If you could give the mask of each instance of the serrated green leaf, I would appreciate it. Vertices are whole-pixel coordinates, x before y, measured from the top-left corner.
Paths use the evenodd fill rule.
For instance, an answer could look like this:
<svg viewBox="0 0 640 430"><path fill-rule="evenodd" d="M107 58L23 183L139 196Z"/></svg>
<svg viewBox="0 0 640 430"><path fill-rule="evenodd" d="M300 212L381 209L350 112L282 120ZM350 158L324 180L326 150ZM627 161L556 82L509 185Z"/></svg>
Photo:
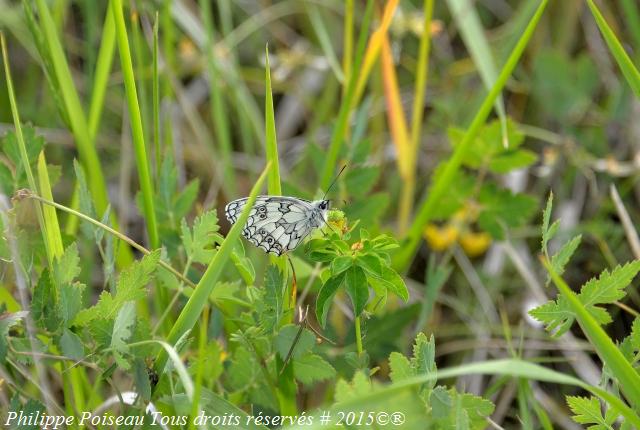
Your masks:
<svg viewBox="0 0 640 430"><path fill-rule="evenodd" d="M394 351L389 356L390 377L393 382L397 382L408 379L416 375L410 363L408 358L404 356L404 355Z"/></svg>
<svg viewBox="0 0 640 430"><path fill-rule="evenodd" d="M570 327L574 320L574 316L565 300L561 300L563 296L560 296L557 301L550 301L529 311L529 314L535 319L547 325L547 330L551 331L555 330L554 337L558 337L565 333Z"/></svg>
<svg viewBox="0 0 640 430"><path fill-rule="evenodd" d="M336 384L335 393L335 399L337 404L353 399L355 399L368 394L372 392L372 385L370 379L365 375L363 370L356 371L351 382L348 382L340 378Z"/></svg>
<svg viewBox="0 0 640 430"><path fill-rule="evenodd" d="M322 286L318 294L316 301L316 316L322 327L325 327L327 317L331 304L332 299L336 292L343 284L346 275L345 271L336 277L330 277Z"/></svg>
<svg viewBox="0 0 640 430"><path fill-rule="evenodd" d="M345 272L345 289L351 300L354 311L354 316L358 317L364 309L369 298L369 288L367 279L363 269L358 266L354 266Z"/></svg>
<svg viewBox="0 0 640 430"><path fill-rule="evenodd" d="M452 400L450 395L448 391L444 387L438 386L433 389L431 393L429 398L429 402L431 406L431 413L433 418L437 420L442 419L446 419L450 416L452 408Z"/></svg>
<svg viewBox="0 0 640 430"><path fill-rule="evenodd" d="M4 363L8 349L8 334L10 329L26 316L26 311L21 311L13 313L4 313L0 314L0 363Z"/></svg>
<svg viewBox="0 0 640 430"><path fill-rule="evenodd" d="M565 267L581 242L581 235L577 235L563 245L551 258L551 264L555 271L560 275L564 273ZM547 285L550 283L551 279L548 274L547 281Z"/></svg>
<svg viewBox="0 0 640 430"><path fill-rule="evenodd" d="M181 237L187 256L195 262L203 264L209 264L215 252L215 245L221 243L223 239L219 232L218 219L215 211L211 210L197 217L194 221L192 229L189 229L184 218L181 223Z"/></svg>
<svg viewBox="0 0 640 430"><path fill-rule="evenodd" d="M90 321L97 318L106 319L113 319L120 310L124 303L141 299L146 296L146 291L145 287L151 280L158 263L160 255L160 250L156 250L145 256L140 260L133 263L121 273L116 286L116 291L114 295L104 290L99 297L98 303L92 307L79 311L72 324L80 326L85 325Z"/></svg>
<svg viewBox="0 0 640 430"><path fill-rule="evenodd" d="M45 268L33 290L31 309L33 317L37 324L41 327L51 332L57 331L60 327L63 321L59 294L53 282L49 269Z"/></svg>
<svg viewBox="0 0 640 430"><path fill-rule="evenodd" d="M68 329L64 329L63 334L60 339L59 344L61 350L63 355L67 357L71 358L75 360L81 360L84 356L84 347L80 338L74 333Z"/></svg>
<svg viewBox="0 0 640 430"><path fill-rule="evenodd" d="M80 273L80 260L76 242L73 242L65 249L63 255L54 263L53 268L54 280L60 288L63 285L71 283Z"/></svg>
<svg viewBox="0 0 640 430"><path fill-rule="evenodd" d="M291 351L291 358L299 358L311 351L315 345L316 341L315 335L307 329L294 324L289 324L282 327L274 340L274 346L280 357L284 360Z"/></svg>
<svg viewBox="0 0 640 430"><path fill-rule="evenodd" d="M325 360L321 356L314 354L306 354L294 360L294 364L293 369L295 378L305 385L311 385L323 380L331 379L335 377L336 373L335 369Z"/></svg>
<svg viewBox="0 0 640 430"><path fill-rule="evenodd" d="M600 403L597 398L593 397L588 398L576 396L567 396L566 399L568 404L574 415L573 415L572 419L579 424L595 424L589 427L590 430L606 430L612 428L602 415Z"/></svg>
<svg viewBox="0 0 640 430"><path fill-rule="evenodd" d="M622 266L618 266L611 272L605 269L597 279L593 278L586 283L581 289L579 296L582 303L586 306L592 306L598 304L609 304L621 299L625 296L624 288L628 286L640 270L640 260L635 260Z"/></svg>
<svg viewBox="0 0 640 430"><path fill-rule="evenodd" d="M129 348L127 342L132 335L133 329L135 322L136 310L134 301L128 301L122 305L115 319L111 339L111 346L113 350L114 357L119 367L126 370L130 368L129 364L125 359L123 355L129 351Z"/></svg>
<svg viewBox="0 0 640 430"><path fill-rule="evenodd" d="M75 282L73 283L68 283L61 286L60 291L60 299L62 318L67 327L73 320L82 307L82 299L84 291L86 287L83 283Z"/></svg>

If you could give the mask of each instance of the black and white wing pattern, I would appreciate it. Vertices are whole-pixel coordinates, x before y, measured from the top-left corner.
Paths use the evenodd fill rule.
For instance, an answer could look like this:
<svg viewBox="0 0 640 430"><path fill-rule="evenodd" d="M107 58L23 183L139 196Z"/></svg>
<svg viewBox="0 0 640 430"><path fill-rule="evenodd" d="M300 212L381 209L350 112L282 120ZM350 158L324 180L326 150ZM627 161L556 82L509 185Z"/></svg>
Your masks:
<svg viewBox="0 0 640 430"><path fill-rule="evenodd" d="M279 256L296 248L305 237L315 228L320 227L321 223L315 215L315 209L312 202L292 197L270 196L258 196L246 222L241 234L254 245L269 253ZM225 215L232 224L238 220L247 202L247 197L230 202L225 208Z"/></svg>

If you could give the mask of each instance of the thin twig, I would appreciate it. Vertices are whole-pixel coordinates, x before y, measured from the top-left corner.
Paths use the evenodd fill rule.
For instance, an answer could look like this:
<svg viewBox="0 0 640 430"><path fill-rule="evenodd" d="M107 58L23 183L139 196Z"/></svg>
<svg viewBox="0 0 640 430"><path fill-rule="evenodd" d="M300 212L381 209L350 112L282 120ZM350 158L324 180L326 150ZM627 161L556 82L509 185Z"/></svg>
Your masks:
<svg viewBox="0 0 640 430"><path fill-rule="evenodd" d="M115 236L119 239L125 242L137 250L146 255L151 254L151 251L136 242L127 236L104 224L80 212L57 203L41 197L27 189L22 189L17 192L14 198L22 199L25 198L30 198L49 205L78 217L102 229ZM158 264L162 267L170 272L191 287L195 288L196 284L184 276L171 266L162 260L158 260Z"/></svg>
<svg viewBox="0 0 640 430"><path fill-rule="evenodd" d="M619 217L622 223L625 234L635 258L636 259L640 259L640 239L627 210L626 209L614 184L611 184L610 189L610 194L617 211Z"/></svg>

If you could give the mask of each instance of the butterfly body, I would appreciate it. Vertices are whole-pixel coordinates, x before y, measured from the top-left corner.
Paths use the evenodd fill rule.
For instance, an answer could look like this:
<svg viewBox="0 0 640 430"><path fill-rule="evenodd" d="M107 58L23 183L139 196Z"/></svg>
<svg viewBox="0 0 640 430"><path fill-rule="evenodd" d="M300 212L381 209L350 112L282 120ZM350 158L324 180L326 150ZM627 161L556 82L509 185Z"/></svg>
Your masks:
<svg viewBox="0 0 640 430"><path fill-rule="evenodd" d="M254 245L262 249L266 252L274 254L278 256L295 249L305 238L312 231L326 223L329 207L329 200L321 200L311 201L293 197L277 196L258 196L250 212L246 223L241 234ZM228 203L225 208L225 215L232 224L238 220L248 200L247 198L241 198Z"/></svg>

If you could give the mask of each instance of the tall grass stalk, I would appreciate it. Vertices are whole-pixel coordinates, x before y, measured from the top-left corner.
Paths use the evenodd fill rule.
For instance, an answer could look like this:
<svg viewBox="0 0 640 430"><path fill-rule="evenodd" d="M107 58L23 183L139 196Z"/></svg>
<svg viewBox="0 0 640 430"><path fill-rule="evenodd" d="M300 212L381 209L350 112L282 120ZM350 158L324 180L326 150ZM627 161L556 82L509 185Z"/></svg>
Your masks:
<svg viewBox="0 0 640 430"><path fill-rule="evenodd" d="M154 195L144 137L144 133L133 68L126 27L123 12L122 0L113 0L111 4L111 11L114 15L117 41L119 49L131 126L135 156L143 203L143 210L151 248L158 248L160 244L157 227L154 200Z"/></svg>
<svg viewBox="0 0 640 430"><path fill-rule="evenodd" d="M231 136L229 128L229 118L227 114L222 93L222 89L216 56L214 51L215 33L215 28L213 23L210 2L206 0L199 1L203 23L206 31L207 38L204 47L210 86L210 107L212 123L214 128L217 143L219 147L218 151L222 158L222 164L225 181L225 189L229 196L237 196L236 178L232 157L232 149Z"/></svg>

